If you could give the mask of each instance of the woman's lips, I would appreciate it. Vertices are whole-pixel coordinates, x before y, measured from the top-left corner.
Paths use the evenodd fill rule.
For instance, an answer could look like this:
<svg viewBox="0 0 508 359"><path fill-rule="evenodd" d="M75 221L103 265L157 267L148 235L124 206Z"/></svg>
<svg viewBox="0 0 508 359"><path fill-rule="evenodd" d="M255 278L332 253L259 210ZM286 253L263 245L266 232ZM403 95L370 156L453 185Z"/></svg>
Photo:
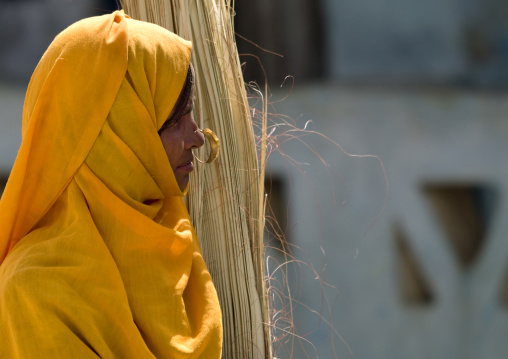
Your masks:
<svg viewBox="0 0 508 359"><path fill-rule="evenodd" d="M189 173L193 171L194 167L193 162L190 162L183 165L177 167L177 169L178 171L187 172Z"/></svg>

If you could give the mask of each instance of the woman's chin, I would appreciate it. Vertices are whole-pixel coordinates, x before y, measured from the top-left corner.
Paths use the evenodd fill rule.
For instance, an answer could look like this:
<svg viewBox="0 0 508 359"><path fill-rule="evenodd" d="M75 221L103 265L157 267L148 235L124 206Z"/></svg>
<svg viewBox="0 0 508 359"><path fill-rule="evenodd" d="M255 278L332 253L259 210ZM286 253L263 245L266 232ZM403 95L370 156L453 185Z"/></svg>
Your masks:
<svg viewBox="0 0 508 359"><path fill-rule="evenodd" d="M186 175L183 175L179 178L177 178L177 182L179 187L182 192L187 192L185 191L187 188L189 183L189 179L190 175L188 174L184 174Z"/></svg>

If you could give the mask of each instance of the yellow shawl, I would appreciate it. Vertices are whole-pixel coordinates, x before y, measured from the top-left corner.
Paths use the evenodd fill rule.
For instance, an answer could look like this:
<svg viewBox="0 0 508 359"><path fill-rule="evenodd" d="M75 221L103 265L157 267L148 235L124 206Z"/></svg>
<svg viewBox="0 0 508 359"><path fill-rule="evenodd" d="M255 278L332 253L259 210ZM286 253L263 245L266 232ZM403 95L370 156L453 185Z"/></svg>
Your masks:
<svg viewBox="0 0 508 359"><path fill-rule="evenodd" d="M191 48L190 43L158 26L130 19L121 12L82 20L58 35L37 66L28 87L23 114L22 143L0 204L0 358L220 358L222 343L221 314L215 289L203 259L192 224L157 131L169 115L180 93L188 70Z"/></svg>

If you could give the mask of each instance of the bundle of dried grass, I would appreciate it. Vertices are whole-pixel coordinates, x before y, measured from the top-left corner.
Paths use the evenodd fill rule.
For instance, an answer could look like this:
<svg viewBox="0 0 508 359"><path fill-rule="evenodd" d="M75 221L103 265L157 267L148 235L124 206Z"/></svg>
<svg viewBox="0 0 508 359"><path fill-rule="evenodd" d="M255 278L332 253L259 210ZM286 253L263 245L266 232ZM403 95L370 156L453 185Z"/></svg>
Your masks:
<svg viewBox="0 0 508 359"><path fill-rule="evenodd" d="M121 0L122 5L128 14L134 18L158 24L193 42L192 62L196 73L197 97L195 111L200 128L209 127L217 133L221 141L221 154L219 160L208 166L198 165L191 181L193 185L189 199L189 210L198 234L204 255L218 292L223 313L224 335L223 357L228 358L271 358L271 344L263 258L264 202L264 168L266 133L266 117L263 126L263 134L261 142L261 163L258 163L256 144L232 26L232 1L216 0Z"/></svg>

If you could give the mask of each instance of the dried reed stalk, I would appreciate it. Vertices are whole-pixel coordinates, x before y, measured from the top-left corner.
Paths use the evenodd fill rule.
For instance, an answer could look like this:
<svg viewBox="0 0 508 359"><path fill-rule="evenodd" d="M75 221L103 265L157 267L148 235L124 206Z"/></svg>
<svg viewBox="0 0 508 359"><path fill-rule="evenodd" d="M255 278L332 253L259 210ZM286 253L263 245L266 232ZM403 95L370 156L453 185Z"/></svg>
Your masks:
<svg viewBox="0 0 508 359"><path fill-rule="evenodd" d="M266 134L266 116L264 120L261 144L261 164L258 163L255 138L232 26L232 0L121 0L122 6L131 17L156 23L193 42L192 62L196 73L197 96L195 112L199 127L208 127L216 132L221 141L221 154L218 160L209 166L198 164L191 181L192 186L188 201L190 213L200 240L203 253L218 292L223 313L224 335L223 358L271 358L271 343L263 257L263 239L265 200L264 191L264 173Z"/></svg>

